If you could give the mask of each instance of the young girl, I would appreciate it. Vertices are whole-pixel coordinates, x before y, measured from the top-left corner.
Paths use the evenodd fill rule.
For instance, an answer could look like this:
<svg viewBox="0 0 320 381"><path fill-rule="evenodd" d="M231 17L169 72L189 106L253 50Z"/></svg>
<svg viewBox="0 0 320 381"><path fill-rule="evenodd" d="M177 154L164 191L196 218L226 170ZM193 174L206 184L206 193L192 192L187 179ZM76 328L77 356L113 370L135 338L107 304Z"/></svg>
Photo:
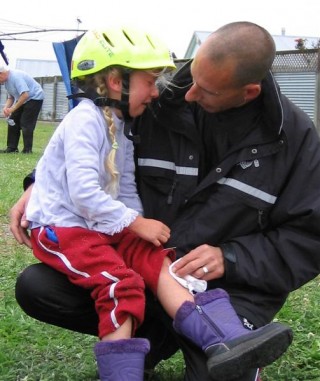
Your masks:
<svg viewBox="0 0 320 381"><path fill-rule="evenodd" d="M194 342L208 354L208 366L213 379L223 380L230 376L237 376L248 368L259 367L272 362L285 351L291 340L291 332L287 327L273 323L253 332L245 329L231 306L228 296L223 290L216 290L194 296L170 275L169 267L174 259L174 250L162 247L170 237L170 229L159 221L144 218L141 204L135 184L132 136L123 134L131 119L143 113L148 104L159 95L156 82L164 70L176 68L167 48L155 37L136 29L116 29L87 31L76 47L72 60L71 77L76 80L83 99L64 119L55 132L37 166L35 183L27 209L27 217L30 222L32 244L34 255L41 261L67 275L72 283L91 290L99 318L99 337L101 341L96 344L95 351L101 380L116 381L122 380L143 381L144 359L149 350L149 342L145 339L133 338L136 328L143 322L145 305L144 286L150 288L173 319L176 331Z"/></svg>

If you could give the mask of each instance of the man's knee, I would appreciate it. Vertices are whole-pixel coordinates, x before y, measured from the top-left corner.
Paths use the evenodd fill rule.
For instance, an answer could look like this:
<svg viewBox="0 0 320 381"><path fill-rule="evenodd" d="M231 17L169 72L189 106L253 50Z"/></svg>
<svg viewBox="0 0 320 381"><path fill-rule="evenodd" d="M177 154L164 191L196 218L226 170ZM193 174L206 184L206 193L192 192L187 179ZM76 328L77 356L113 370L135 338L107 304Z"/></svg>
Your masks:
<svg viewBox="0 0 320 381"><path fill-rule="evenodd" d="M46 267L41 264L36 264L28 267L21 272L18 276L16 281L15 292L15 296L18 303L25 312L31 316L33 316L33 311L37 306L37 299L42 299L46 294L45 283L41 279L44 274L42 272L42 267L44 267L44 272Z"/></svg>
<svg viewBox="0 0 320 381"><path fill-rule="evenodd" d="M76 286L71 283L66 276L41 263L28 266L18 277L16 283L16 300L25 313L36 319L47 323L79 332L97 335L98 325L98 318L94 306L94 302L90 295L90 291Z"/></svg>

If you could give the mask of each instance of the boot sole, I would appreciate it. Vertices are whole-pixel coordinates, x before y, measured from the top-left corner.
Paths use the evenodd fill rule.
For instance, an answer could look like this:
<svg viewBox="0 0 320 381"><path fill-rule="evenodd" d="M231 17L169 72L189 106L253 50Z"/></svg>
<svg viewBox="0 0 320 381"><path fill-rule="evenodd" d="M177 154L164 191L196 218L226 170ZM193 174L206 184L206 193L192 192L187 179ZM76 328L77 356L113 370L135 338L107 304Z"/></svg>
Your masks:
<svg viewBox="0 0 320 381"><path fill-rule="evenodd" d="M272 323L259 329L256 336L254 335L255 331L251 332L248 336L248 340L244 340L243 336L240 342L229 342L224 345L217 348L212 347L206 352L209 358L207 364L209 372L213 380L220 381L232 380L241 376L250 369L265 367L279 358L287 349L291 343L293 338L292 330L290 328L278 323Z"/></svg>

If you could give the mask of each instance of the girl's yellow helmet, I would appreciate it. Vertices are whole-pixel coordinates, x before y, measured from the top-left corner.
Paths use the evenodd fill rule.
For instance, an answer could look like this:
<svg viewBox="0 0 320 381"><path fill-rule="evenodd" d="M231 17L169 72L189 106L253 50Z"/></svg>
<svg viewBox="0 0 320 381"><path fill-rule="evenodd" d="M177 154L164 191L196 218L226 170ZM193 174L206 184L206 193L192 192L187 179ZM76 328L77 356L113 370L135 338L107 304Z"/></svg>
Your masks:
<svg viewBox="0 0 320 381"><path fill-rule="evenodd" d="M76 46L72 56L71 71L71 79L79 78L98 72L103 69L110 66L117 65L132 69L146 69L163 68L174 69L176 68L171 54L165 44L156 37L148 33L132 28L112 28L100 30L91 30L85 33Z"/></svg>

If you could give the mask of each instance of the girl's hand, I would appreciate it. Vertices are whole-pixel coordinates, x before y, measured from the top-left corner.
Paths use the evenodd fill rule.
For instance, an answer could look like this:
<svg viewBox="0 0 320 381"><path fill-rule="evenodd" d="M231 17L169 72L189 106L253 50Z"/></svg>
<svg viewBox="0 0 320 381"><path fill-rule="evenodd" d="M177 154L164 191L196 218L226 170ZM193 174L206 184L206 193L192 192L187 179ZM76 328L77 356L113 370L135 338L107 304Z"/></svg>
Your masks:
<svg viewBox="0 0 320 381"><path fill-rule="evenodd" d="M157 220L151 219L147 219L141 216L137 216L136 220L127 228L136 234L140 237L152 243L156 246L160 246L162 244L166 243L170 237L170 229L166 225L161 222Z"/></svg>
<svg viewBox="0 0 320 381"><path fill-rule="evenodd" d="M20 244L24 244L30 248L31 248L31 242L27 230L29 224L26 218L25 211L31 194L32 186L29 187L24 193L21 197L11 209L10 212L10 230L14 237Z"/></svg>

